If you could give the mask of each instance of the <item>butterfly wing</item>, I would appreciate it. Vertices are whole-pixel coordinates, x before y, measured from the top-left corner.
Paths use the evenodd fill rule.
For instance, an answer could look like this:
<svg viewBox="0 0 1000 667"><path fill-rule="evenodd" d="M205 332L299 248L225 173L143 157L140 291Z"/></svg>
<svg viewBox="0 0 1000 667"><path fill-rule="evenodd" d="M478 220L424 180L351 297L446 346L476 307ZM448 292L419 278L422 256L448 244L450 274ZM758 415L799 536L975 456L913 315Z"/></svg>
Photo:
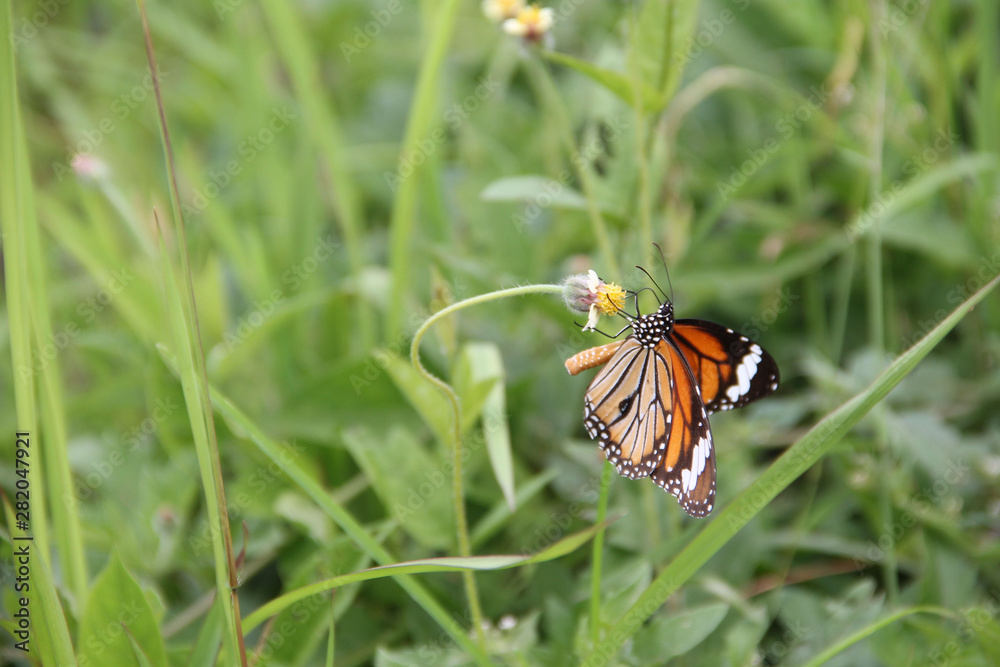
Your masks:
<svg viewBox="0 0 1000 667"><path fill-rule="evenodd" d="M672 420L666 453L651 475L654 482L676 497L682 508L694 517L705 517L713 510L716 488L716 470L713 440L707 410L697 389L696 379L684 354L666 339L657 344L655 356L665 358L671 369L671 403L673 407Z"/></svg>
<svg viewBox="0 0 1000 667"><path fill-rule="evenodd" d="M588 389L585 399L584 423L592 439L598 439L602 450L621 475L634 479L648 476L656 467L664 456L672 421L671 389L673 384L671 371L666 358L643 346L630 336L619 347L612 358L599 372Z"/></svg>
<svg viewBox="0 0 1000 667"><path fill-rule="evenodd" d="M732 330L715 323L693 319L682 319L675 321L671 336L686 359L692 371L703 402L709 413L741 407L776 390L779 382L779 373L777 363L759 344Z"/></svg>

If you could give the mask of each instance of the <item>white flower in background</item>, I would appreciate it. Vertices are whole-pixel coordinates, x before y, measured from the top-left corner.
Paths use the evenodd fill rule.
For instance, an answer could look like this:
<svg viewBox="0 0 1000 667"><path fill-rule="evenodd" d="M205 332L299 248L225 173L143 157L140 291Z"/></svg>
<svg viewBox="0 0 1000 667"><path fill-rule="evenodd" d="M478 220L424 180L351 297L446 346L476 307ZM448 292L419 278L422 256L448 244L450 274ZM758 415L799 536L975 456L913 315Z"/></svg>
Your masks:
<svg viewBox="0 0 1000 667"><path fill-rule="evenodd" d="M503 22L503 28L506 33L515 36L520 37L527 42L536 43L546 38L554 23L554 11L550 8L543 8L536 4L532 4L522 9L515 18L509 18Z"/></svg>

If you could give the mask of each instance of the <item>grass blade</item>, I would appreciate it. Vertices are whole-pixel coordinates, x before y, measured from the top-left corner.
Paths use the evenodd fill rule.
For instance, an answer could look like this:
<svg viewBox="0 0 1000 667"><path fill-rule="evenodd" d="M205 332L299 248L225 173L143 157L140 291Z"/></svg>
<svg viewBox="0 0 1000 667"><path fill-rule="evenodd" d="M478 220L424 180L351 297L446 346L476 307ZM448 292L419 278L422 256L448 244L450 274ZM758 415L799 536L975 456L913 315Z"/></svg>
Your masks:
<svg viewBox="0 0 1000 667"><path fill-rule="evenodd" d="M297 462L293 451L272 439L234 404L212 386L210 390L213 405L229 423L235 433L244 434L255 446L287 475L290 480L330 516L360 548L376 562L383 565L392 564L395 560L388 551L357 522L352 515ZM453 620L450 615L420 582L408 575L403 575L396 580L424 610L480 665L491 665L488 657L463 631ZM161 344L158 349L167 366L175 375L179 374L179 365L173 354Z"/></svg>
<svg viewBox="0 0 1000 667"><path fill-rule="evenodd" d="M514 567L550 561L572 552L592 538L597 531L606 528L606 524L596 524L562 539L534 555L497 555L462 557L450 557L423 559L381 566L331 578L288 593L262 606L245 619L245 626L248 631L258 625L264 620L299 600L324 591L354 583L388 577L439 572L486 571L509 569Z"/></svg>
<svg viewBox="0 0 1000 667"><path fill-rule="evenodd" d="M432 114L435 109L439 80L460 4L457 0L445 0L437 6L433 20L427 22L434 27L428 36L429 47L422 61L400 156L402 161L418 164L427 164L426 160L415 161L416 156L427 156L422 142L429 142L432 134ZM396 177L390 224L390 263L392 284L387 322L386 340L394 340L401 334L405 311L405 295L411 290L410 261L414 251L413 234L417 209L421 167L414 166L408 175L391 174ZM426 9L431 7L430 2L420 6ZM442 136L445 131L438 129Z"/></svg>

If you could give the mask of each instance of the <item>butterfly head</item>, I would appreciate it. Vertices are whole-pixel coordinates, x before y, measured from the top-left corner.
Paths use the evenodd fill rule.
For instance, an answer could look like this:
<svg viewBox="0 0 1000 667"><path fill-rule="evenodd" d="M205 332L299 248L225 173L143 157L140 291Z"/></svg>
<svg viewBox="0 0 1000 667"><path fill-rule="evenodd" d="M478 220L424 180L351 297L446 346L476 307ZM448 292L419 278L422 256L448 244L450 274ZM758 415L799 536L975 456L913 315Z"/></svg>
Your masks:
<svg viewBox="0 0 1000 667"><path fill-rule="evenodd" d="M660 341L669 334L673 326L674 320L673 307L671 301L665 301L655 312L634 319L631 323L633 334L639 343L648 348L652 348Z"/></svg>

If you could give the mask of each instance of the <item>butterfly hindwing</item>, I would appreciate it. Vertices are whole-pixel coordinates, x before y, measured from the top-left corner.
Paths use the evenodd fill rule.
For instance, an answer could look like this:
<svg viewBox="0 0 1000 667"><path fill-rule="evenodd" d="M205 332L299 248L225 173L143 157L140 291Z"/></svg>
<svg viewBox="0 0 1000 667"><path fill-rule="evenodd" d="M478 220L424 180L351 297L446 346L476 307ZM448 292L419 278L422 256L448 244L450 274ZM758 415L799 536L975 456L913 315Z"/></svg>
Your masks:
<svg viewBox="0 0 1000 667"><path fill-rule="evenodd" d="M656 345L657 355L669 360L673 379L671 400L674 407L671 429L666 454L651 475L654 482L675 496L684 510L694 517L704 517L712 511L715 499L716 473L714 446L707 410L702 400L690 367L682 353L666 339Z"/></svg>
<svg viewBox="0 0 1000 667"><path fill-rule="evenodd" d="M671 398L672 376L667 360L629 336L597 375L588 389L585 399L584 421L591 438L598 439L602 450L621 475L634 479L648 476L658 465L666 450L672 419Z"/></svg>
<svg viewBox="0 0 1000 667"><path fill-rule="evenodd" d="M671 337L683 354L692 370L703 401L709 413L741 407L776 390L779 382L779 373L777 363L760 345L740 334L718 324L702 320L690 319L680 319L675 322Z"/></svg>

